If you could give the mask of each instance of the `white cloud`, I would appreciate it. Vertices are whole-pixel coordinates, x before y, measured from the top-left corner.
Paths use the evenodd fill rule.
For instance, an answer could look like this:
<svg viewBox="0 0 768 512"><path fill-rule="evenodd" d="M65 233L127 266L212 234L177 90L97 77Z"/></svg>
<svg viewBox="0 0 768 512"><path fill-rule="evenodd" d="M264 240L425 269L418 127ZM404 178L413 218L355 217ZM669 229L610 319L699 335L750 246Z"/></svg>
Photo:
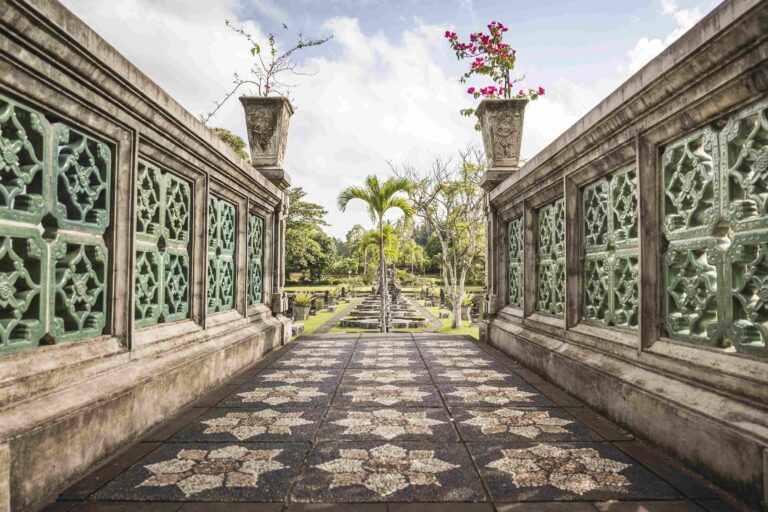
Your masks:
<svg viewBox="0 0 768 512"><path fill-rule="evenodd" d="M472 104L456 77L445 70L452 57L443 39L443 28L412 20L412 28L392 38L379 33L363 33L356 18L333 18L311 36L333 33L333 42L302 63L302 69L318 73L298 79L300 86L291 93L296 110L292 120L286 165L295 185L307 189L310 199L327 207L333 235L342 236L354 223L370 224L364 206L351 204L346 214L339 213L334 202L340 190L371 173L386 174L387 160L425 164L436 154L452 154L469 142L481 143L471 120L459 116L458 109ZM162 0L63 0L72 10L192 113L196 115L209 109L214 99L219 99L231 83L232 72L247 73L251 60L248 44L224 26L224 19L237 20L243 2L278 19L285 13L282 3L271 0ZM673 19L676 27L665 39L642 37L627 54L626 61L614 74L593 80L562 77L547 85L547 95L527 108L522 154L529 157L541 150L634 72L670 44L701 17L699 9L679 9L673 0L661 0L660 13ZM245 137L244 115L237 99L230 100L209 124L227 128ZM263 33L254 21L238 21L260 40ZM469 17L475 16L471 0L465 0L464 9Z"/></svg>

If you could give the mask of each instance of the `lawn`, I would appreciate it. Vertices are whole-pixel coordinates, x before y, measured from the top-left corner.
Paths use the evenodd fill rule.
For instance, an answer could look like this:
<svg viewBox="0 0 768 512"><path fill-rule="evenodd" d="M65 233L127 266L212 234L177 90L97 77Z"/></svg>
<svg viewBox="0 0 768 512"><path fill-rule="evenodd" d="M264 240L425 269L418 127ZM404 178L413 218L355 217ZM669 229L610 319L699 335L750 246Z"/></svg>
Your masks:
<svg viewBox="0 0 768 512"><path fill-rule="evenodd" d="M336 314L336 310L332 312L323 310L315 315L309 316L306 320L297 322L298 323L304 323L304 330L302 335L309 335L332 318ZM336 307L338 309L347 306L343 304Z"/></svg>
<svg viewBox="0 0 768 512"><path fill-rule="evenodd" d="M448 311L448 318L439 318L439 313L442 308L436 307L426 307L427 310L434 316L440 320L443 326L437 331L441 333L463 335L468 335L474 337L475 339L479 339L479 327L475 326L471 326L470 322L462 320L462 327L457 329L452 328L451 325L453 316L452 312ZM424 305L424 301L419 301L419 304Z"/></svg>

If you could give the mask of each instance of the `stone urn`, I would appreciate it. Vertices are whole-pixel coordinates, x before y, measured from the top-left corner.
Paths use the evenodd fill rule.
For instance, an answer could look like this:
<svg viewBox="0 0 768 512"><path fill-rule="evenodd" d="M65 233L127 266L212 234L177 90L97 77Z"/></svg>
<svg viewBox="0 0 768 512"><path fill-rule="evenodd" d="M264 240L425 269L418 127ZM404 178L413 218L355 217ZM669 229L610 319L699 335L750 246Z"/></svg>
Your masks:
<svg viewBox="0 0 768 512"><path fill-rule="evenodd" d="M479 120L487 164L487 168L483 181L483 187L488 190L502 181L513 172L519 168L519 163L524 114L528 99L486 99L481 102L476 110L476 114Z"/></svg>
<svg viewBox="0 0 768 512"><path fill-rule="evenodd" d="M244 109L252 164L271 181L282 188L287 188L290 184L290 179L282 167L286 149L289 123L293 109L288 99L283 97L258 97L248 96L239 98Z"/></svg>

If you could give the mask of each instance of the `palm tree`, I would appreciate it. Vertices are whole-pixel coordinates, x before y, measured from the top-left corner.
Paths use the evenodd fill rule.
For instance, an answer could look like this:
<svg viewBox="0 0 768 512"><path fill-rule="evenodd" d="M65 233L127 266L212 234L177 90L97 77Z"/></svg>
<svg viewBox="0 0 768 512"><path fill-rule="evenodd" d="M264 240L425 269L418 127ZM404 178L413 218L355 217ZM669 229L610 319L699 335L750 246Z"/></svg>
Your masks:
<svg viewBox="0 0 768 512"><path fill-rule="evenodd" d="M416 212L408 201L403 197L396 195L401 192L408 192L411 183L405 178L390 177L381 183L376 175L366 177L364 186L352 186L341 192L338 198L338 206L341 211L345 211L348 204L352 199L358 199L367 203L372 220L378 223L379 236L380 268L380 276L379 280L381 305L381 332L387 333L386 317L387 297L386 266L384 244L384 216L387 211L394 208L401 210L408 219Z"/></svg>

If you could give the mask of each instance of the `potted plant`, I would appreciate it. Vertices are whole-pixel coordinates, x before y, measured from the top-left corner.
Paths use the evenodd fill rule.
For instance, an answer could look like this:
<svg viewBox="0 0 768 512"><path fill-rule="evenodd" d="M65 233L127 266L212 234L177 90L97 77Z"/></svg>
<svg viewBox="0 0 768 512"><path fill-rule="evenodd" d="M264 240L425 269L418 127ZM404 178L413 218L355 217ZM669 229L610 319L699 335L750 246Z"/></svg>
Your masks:
<svg viewBox="0 0 768 512"><path fill-rule="evenodd" d="M244 85L250 85L251 89L248 94L239 98L244 109L252 164L271 181L279 187L285 189L290 185L290 177L281 169L286 147L289 121L294 110L287 96L292 86L287 84L284 75L298 75L306 73L296 73L296 63L291 59L296 52L328 42L333 36L315 39L306 39L300 33L296 42L286 51L279 50L276 36L270 32L267 39L268 49L263 52L260 44L244 29L233 24L227 20L226 26L244 38L254 61L248 77L241 77L235 72L232 88L227 91L222 100L214 102L213 109L199 117L204 124Z"/></svg>
<svg viewBox="0 0 768 512"><path fill-rule="evenodd" d="M464 293L461 299L461 314L466 320L471 321L471 311L473 304L473 298L469 293Z"/></svg>
<svg viewBox="0 0 768 512"><path fill-rule="evenodd" d="M512 78L511 74L516 62L516 51L503 41L504 35L509 29L502 24L494 21L487 25L488 32L478 32L470 34L468 42L460 42L455 32L446 31L445 36L459 60L471 60L470 69L461 76L460 81L465 83L474 76L485 76L494 83L481 87L471 86L466 91L475 99L483 98L477 108L462 109L460 113L466 116L477 115L478 121L475 128L481 131L488 167L483 182L484 189L491 188L519 167L519 161L524 111L528 102L537 99L545 93L543 87L523 89L517 85L522 79Z"/></svg>
<svg viewBox="0 0 768 512"><path fill-rule="evenodd" d="M294 298L293 304L294 320L307 320L315 296L309 292L298 292Z"/></svg>

